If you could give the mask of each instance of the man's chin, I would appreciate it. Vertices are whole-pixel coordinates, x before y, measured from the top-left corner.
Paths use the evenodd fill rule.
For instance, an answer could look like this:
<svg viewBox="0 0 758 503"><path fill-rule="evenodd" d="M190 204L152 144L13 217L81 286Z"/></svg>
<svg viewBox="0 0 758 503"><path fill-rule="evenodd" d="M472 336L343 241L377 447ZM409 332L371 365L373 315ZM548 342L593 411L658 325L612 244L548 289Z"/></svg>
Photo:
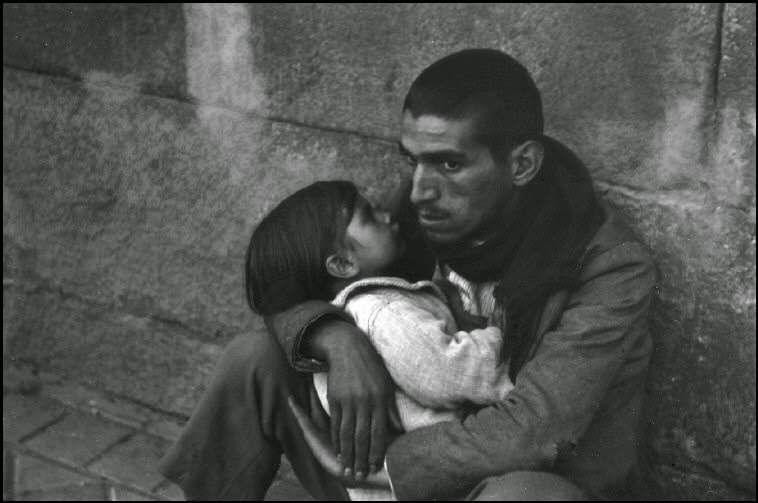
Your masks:
<svg viewBox="0 0 758 503"><path fill-rule="evenodd" d="M458 233L451 232L440 229L421 228L426 238L432 245L439 246L449 245L458 242L460 238Z"/></svg>
<svg viewBox="0 0 758 503"><path fill-rule="evenodd" d="M403 256L406 252L408 247L404 239L399 239L396 246L395 251L395 260L396 260Z"/></svg>

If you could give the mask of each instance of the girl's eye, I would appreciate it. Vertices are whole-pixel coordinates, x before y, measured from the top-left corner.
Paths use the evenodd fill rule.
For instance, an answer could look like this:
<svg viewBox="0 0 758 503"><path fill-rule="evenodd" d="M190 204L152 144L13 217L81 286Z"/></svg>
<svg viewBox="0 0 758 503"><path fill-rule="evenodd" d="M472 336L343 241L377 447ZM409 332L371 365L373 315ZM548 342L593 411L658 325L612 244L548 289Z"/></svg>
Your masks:
<svg viewBox="0 0 758 503"><path fill-rule="evenodd" d="M409 166L414 167L416 166L417 162L415 158L409 155L404 155L404 160Z"/></svg>

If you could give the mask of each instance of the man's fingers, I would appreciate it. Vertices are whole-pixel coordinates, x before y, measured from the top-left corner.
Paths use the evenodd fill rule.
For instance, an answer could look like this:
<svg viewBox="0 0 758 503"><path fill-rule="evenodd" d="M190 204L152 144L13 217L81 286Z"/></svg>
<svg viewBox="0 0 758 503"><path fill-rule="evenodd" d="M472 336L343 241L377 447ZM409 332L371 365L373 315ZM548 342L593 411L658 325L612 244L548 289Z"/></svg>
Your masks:
<svg viewBox="0 0 758 503"><path fill-rule="evenodd" d="M370 413L365 408L361 407L358 411L356 417L354 444L354 473L357 479L362 479L368 472L368 457L370 446L371 421L372 417Z"/></svg>
<svg viewBox="0 0 758 503"><path fill-rule="evenodd" d="M368 455L369 469L373 473L379 470L383 464L385 448L387 428L387 412L383 407L379 407L374 410L371 424L370 441L370 446Z"/></svg>
<svg viewBox="0 0 758 503"><path fill-rule="evenodd" d="M330 413L330 430L332 447L336 456L341 453L340 437L341 417L341 408L338 402L334 401L329 401Z"/></svg>
<svg viewBox="0 0 758 503"><path fill-rule="evenodd" d="M350 480L353 476L354 450L355 414L352 408L344 408L342 412L340 431L340 452L342 464L345 470L345 476Z"/></svg>

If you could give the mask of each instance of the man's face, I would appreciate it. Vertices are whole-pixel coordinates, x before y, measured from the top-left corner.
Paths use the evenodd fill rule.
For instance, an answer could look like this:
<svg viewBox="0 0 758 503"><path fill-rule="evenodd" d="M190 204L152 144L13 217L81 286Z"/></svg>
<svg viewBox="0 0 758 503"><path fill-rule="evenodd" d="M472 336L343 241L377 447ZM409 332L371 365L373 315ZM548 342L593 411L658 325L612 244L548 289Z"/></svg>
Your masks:
<svg viewBox="0 0 758 503"><path fill-rule="evenodd" d="M507 163L496 161L491 154L490 149L475 139L475 118L449 119L431 115L423 115L416 117L406 110L403 119L400 149L414 170L411 201L417 210L420 224L431 241L438 244L460 243L477 231L481 224L504 204L510 196L512 183Z"/></svg>

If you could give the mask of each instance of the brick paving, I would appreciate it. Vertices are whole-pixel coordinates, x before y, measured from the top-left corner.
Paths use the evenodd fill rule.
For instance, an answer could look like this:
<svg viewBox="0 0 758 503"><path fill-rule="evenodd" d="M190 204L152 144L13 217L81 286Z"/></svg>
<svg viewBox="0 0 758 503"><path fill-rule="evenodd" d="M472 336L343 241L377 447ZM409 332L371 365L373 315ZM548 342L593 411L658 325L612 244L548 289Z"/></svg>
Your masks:
<svg viewBox="0 0 758 503"><path fill-rule="evenodd" d="M20 366L4 362L3 398L3 500L31 501L35 500L84 501L106 500L115 501L180 501L184 499L180 489L160 476L156 469L157 462L181 430L182 420L82 386L66 383L52 375L37 375ZM266 498L270 501L313 500L296 480L287 459L283 459L281 469Z"/></svg>

